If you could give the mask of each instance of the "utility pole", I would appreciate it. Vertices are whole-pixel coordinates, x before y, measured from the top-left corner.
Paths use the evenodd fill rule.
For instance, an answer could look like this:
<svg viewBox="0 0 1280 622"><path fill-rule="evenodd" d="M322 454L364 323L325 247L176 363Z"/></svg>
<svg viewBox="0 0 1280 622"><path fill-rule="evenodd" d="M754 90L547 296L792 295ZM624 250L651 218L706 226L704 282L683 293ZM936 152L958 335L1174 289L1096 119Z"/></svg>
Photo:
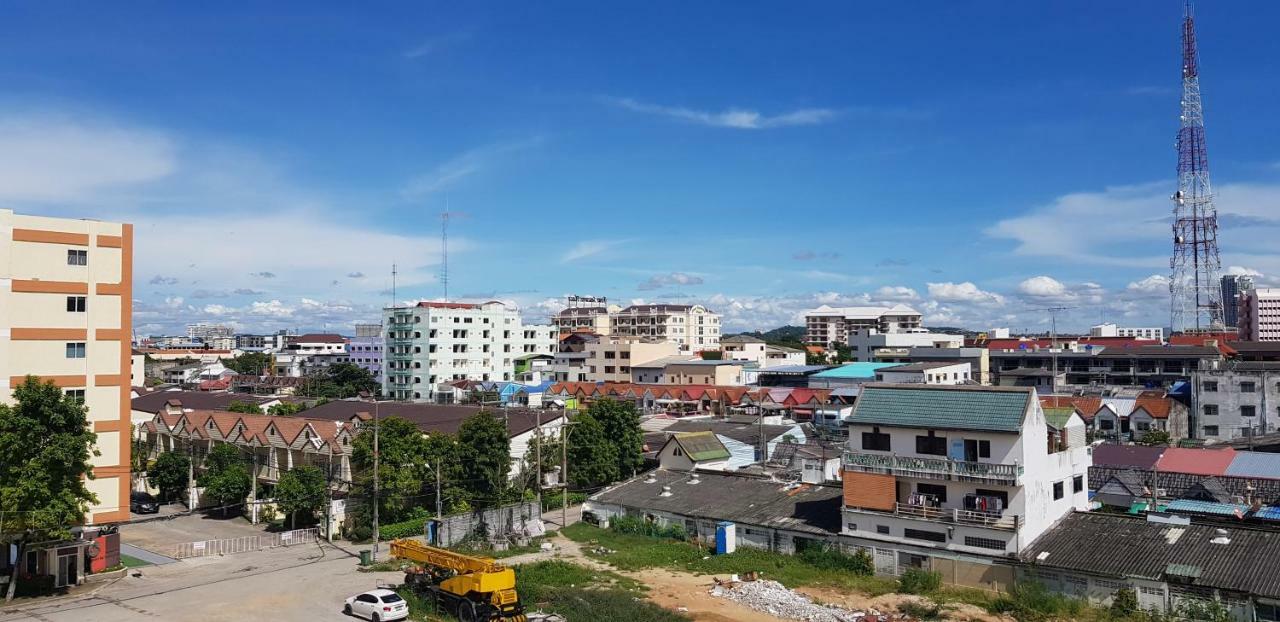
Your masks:
<svg viewBox="0 0 1280 622"><path fill-rule="evenodd" d="M574 423L567 421L562 421L561 428L562 460L561 482L562 488L562 518L561 529L567 528L567 517L568 495L569 481L567 469L567 445L571 428Z"/></svg>
<svg viewBox="0 0 1280 622"><path fill-rule="evenodd" d="M1059 346L1057 338L1056 325L1056 317L1059 312L1075 309L1077 307L1058 306L1031 310L1036 311L1044 311L1049 313L1051 318L1051 329L1050 333L1051 341L1051 358L1052 374L1050 382L1050 394L1056 394L1058 370L1058 366L1057 359Z"/></svg>
<svg viewBox="0 0 1280 622"><path fill-rule="evenodd" d="M256 448L251 448L252 454L252 474L251 479L252 485L251 498L253 506L251 509L251 523L256 525L258 521L258 505L257 494L258 486L257 457L258 459Z"/></svg>
<svg viewBox="0 0 1280 622"><path fill-rule="evenodd" d="M535 494L540 516L543 510L542 501L542 477L541 470L542 466L541 457L541 440L542 436L541 427L541 410L535 411L536 423L535 450L535 473L536 483Z"/></svg>
<svg viewBox="0 0 1280 622"><path fill-rule="evenodd" d="M373 553L375 560L379 551L380 534L379 525L380 460L379 443L380 428L379 419L379 404L376 397L367 392L362 392L361 397L372 399L374 406L373 421L374 427L373 450L374 465L373 482L372 530L373 534Z"/></svg>

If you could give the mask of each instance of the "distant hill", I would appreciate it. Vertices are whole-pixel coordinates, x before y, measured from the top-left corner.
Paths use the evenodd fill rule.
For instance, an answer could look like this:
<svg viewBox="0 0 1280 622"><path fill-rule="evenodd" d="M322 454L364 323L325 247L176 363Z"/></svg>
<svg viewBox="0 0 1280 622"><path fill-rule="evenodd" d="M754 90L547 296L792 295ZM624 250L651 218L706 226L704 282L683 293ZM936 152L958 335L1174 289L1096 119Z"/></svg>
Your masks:
<svg viewBox="0 0 1280 622"><path fill-rule="evenodd" d="M752 336L762 339L771 344L792 347L803 347L803 343L805 332L805 327L788 325L763 332L756 331L737 333L736 334Z"/></svg>

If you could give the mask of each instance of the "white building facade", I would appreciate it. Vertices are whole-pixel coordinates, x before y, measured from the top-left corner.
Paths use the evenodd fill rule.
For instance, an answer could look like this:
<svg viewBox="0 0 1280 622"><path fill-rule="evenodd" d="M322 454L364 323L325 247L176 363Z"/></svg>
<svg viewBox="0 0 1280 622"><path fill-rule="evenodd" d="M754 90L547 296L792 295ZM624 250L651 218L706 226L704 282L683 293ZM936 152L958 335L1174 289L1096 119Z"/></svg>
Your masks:
<svg viewBox="0 0 1280 622"><path fill-rule="evenodd" d="M902 329L895 332L884 332L876 328L862 328L849 333L847 341L854 361L867 362L878 362L877 353L882 350L901 350L920 347L943 348L959 348L964 346L964 336L934 333L922 328L912 328Z"/></svg>
<svg viewBox="0 0 1280 622"><path fill-rule="evenodd" d="M1238 333L1242 341L1280 341L1280 288L1259 288L1238 293Z"/></svg>
<svg viewBox="0 0 1280 622"><path fill-rule="evenodd" d="M610 334L618 336L647 337L674 342L685 352L698 352L706 350L716 350L720 348L721 316L700 305L648 304L630 306L610 314Z"/></svg>
<svg viewBox="0 0 1280 622"><path fill-rule="evenodd" d="M882 333L893 333L921 327L922 314L904 305L899 304L892 307L832 307L824 305L805 313L806 329L805 344L826 347L847 344L850 334L860 329L873 328Z"/></svg>
<svg viewBox="0 0 1280 622"><path fill-rule="evenodd" d="M421 302L411 307L384 308L383 321L386 332L383 394L396 400L432 400L437 384L456 380L513 381L516 358L529 354L555 354L556 330L553 326L523 324L518 308L498 301L480 303Z"/></svg>

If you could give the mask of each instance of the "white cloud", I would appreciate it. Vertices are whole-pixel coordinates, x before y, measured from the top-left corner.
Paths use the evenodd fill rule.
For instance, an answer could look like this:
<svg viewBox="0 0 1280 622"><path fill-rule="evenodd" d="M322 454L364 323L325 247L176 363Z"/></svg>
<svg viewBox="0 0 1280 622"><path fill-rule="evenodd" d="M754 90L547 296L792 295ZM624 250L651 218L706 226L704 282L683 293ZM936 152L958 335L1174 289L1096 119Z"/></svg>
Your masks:
<svg viewBox="0 0 1280 622"><path fill-rule="evenodd" d="M256 301L251 304L247 312L254 315L261 315L275 317L291 317L294 312L294 308L286 305L279 300L274 299L269 301Z"/></svg>
<svg viewBox="0 0 1280 622"><path fill-rule="evenodd" d="M171 174L177 167L174 142L161 132L47 115L16 115L0 116L0 200L46 202L84 199L103 189L157 180Z"/></svg>
<svg viewBox="0 0 1280 622"><path fill-rule="evenodd" d="M1154 274L1139 280L1128 283L1125 289L1129 294L1142 297L1168 297L1170 293L1169 287L1170 283L1170 279L1167 275Z"/></svg>
<svg viewBox="0 0 1280 622"><path fill-rule="evenodd" d="M621 240L585 240L579 242L565 253L560 260L563 264L598 255L621 243Z"/></svg>
<svg viewBox="0 0 1280 622"><path fill-rule="evenodd" d="M1021 282L1018 287L1019 293L1032 297L1047 298L1061 298L1067 295L1066 286L1062 283L1051 277L1042 275L1029 278Z"/></svg>
<svg viewBox="0 0 1280 622"><path fill-rule="evenodd" d="M900 302L906 302L919 300L919 295L916 290L903 286L884 286L873 292L872 297L880 300Z"/></svg>
<svg viewBox="0 0 1280 622"><path fill-rule="evenodd" d="M1228 266L1223 273L1225 275L1236 275L1260 277L1264 275L1260 271L1240 266Z"/></svg>
<svg viewBox="0 0 1280 622"><path fill-rule="evenodd" d="M402 197L412 200L419 200L453 186L465 179L494 166L503 158L517 152L531 148L543 142L541 136L528 139L488 145L469 150L444 162L427 172L410 179L401 190Z"/></svg>
<svg viewBox="0 0 1280 622"><path fill-rule="evenodd" d="M203 312L210 315L217 316L225 315L234 311L234 309L220 304L210 304L203 307Z"/></svg>
<svg viewBox="0 0 1280 622"><path fill-rule="evenodd" d="M949 281L939 283L927 283L929 296L938 301L945 302L968 303L997 306L1005 304L1005 298L1000 294L983 290L971 282L954 283Z"/></svg>
<svg viewBox="0 0 1280 622"><path fill-rule="evenodd" d="M838 115L835 110L824 108L809 108L799 109L772 116L762 114L754 110L738 108L731 108L721 112L708 112L688 108L644 103L630 98L604 98L608 102L630 111L665 116L707 126L740 129L764 129L822 124L830 121Z"/></svg>
<svg viewBox="0 0 1280 622"><path fill-rule="evenodd" d="M468 32L458 32L437 35L428 37L403 52L403 56L407 59L418 59L435 54L455 44L467 41L472 35Z"/></svg>
<svg viewBox="0 0 1280 622"><path fill-rule="evenodd" d="M649 291L663 288L669 286L701 285L704 281L701 276L687 274L682 272L670 272L672 273L655 275L638 285L637 289L643 291Z"/></svg>

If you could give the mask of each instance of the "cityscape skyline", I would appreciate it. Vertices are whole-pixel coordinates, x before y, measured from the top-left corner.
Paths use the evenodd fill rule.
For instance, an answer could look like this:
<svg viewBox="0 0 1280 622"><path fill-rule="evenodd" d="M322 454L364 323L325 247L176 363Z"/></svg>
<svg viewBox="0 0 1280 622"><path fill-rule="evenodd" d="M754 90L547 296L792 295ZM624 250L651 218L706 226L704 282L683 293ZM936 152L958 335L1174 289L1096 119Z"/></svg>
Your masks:
<svg viewBox="0 0 1280 622"><path fill-rule="evenodd" d="M136 331L179 334L188 322L222 322L249 331L332 329L370 320L391 300L391 265L397 264L400 300L439 298L439 212L458 212L450 231L451 298L509 300L544 321L569 293L604 295L623 305L639 301L699 302L722 314L727 333L799 323L799 313L820 305L909 304L931 325L1047 330L1049 305L1076 307L1058 317L1060 329L1081 330L1093 323L1168 326L1169 195L1176 189L1174 138L1178 124L1178 6L1157 14L1148 7L1071 8L943 7L921 14L894 7L826 7L777 15L766 5L706 5L683 11L677 27L662 10L611 21L591 8L564 4L543 9L430 6L372 17L337 5L319 7L303 22L282 13L249 22L203 21L200 10L182 6L139 14L115 9L67 24L48 11L14 11L15 36L0 42L6 87L0 103L0 206L35 214L125 221L137 224ZM1268 245L1280 196L1280 157L1258 137L1280 129L1259 104L1274 99L1276 42L1263 30L1270 5L1237 10L1228 2L1198 9L1206 122L1214 163L1224 274L1250 274L1264 287L1280 272L1280 257ZM751 226L789 215L785 226ZM254 93L253 107L228 94Z"/></svg>

